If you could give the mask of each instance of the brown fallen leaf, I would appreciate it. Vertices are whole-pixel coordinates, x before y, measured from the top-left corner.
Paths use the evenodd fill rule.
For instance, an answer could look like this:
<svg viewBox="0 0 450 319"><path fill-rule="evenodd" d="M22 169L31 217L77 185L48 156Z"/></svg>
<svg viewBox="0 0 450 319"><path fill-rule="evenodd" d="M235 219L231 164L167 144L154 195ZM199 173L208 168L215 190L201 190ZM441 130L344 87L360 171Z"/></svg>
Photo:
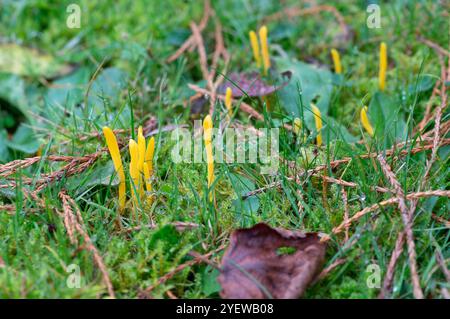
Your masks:
<svg viewBox="0 0 450 319"><path fill-rule="evenodd" d="M232 97L240 97L244 95L247 95L251 97L259 97L268 95L282 88L288 84L291 78L292 74L289 70L281 74L281 79L284 81L278 85L275 85L264 82L259 73L255 72L231 73L224 83L217 88L217 93L221 94L225 94L227 87L232 88Z"/></svg>
<svg viewBox="0 0 450 319"><path fill-rule="evenodd" d="M252 228L235 230L231 235L230 244L222 258L221 273L218 280L222 288L220 294L222 298L253 299L271 298L282 299L291 299L300 297L319 272L324 260L326 244L321 242L318 233L303 233L279 228L275 229L263 223L259 223Z"/></svg>

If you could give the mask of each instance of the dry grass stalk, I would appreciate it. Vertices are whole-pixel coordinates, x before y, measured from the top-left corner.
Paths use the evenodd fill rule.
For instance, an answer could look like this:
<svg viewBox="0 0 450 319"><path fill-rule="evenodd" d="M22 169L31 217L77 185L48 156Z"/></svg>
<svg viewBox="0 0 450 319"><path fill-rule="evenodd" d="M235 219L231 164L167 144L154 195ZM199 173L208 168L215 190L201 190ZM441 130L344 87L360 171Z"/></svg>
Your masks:
<svg viewBox="0 0 450 319"><path fill-rule="evenodd" d="M404 231L406 236L406 240L408 249L408 255L410 267L411 277L413 285L413 291L415 298L420 299L424 298L422 290L420 286L420 281L417 269L416 252L413 233L412 228L413 221L413 217L410 213L410 211L406 205L405 199L405 195L402 188L395 175L382 155L379 155L377 158L385 175L393 187L395 193L398 199L397 203L401 214L404 225Z"/></svg>
<svg viewBox="0 0 450 319"><path fill-rule="evenodd" d="M177 231L184 231L190 229L198 228L199 226L198 224L190 222L173 222L168 225L171 225L175 227ZM143 225L138 226L121 230L120 234L121 233L127 233L127 234L144 229L154 229L158 226L152 222L151 224Z"/></svg>
<svg viewBox="0 0 450 319"><path fill-rule="evenodd" d="M335 261L327 267L321 271L317 277L314 282L315 283L323 279L336 268L340 265L344 264L346 261L346 259L344 258L340 258Z"/></svg>
<svg viewBox="0 0 450 319"><path fill-rule="evenodd" d="M442 111L446 106L447 102L447 95L445 83L450 74L450 70L446 72L442 57L440 55L441 67L441 77L440 81L437 81L430 100L434 97L438 85L441 85L440 93L441 99L441 103L436 110L435 121L435 126L432 132L434 134L431 158L427 161L424 176L423 176L419 187L419 191L425 187L432 166L435 161L441 135L441 123ZM380 298L382 298L391 292L393 278L393 274L395 270L396 261L403 250L403 238L405 234L402 231L398 236L396 246L391 258L388 271L384 282L383 289L380 294ZM424 126L428 123L431 106L431 101L427 105L425 116L419 125L419 129L422 130ZM411 205L408 214L408 219L413 220L415 211L419 200L417 199L411 201ZM443 136L448 133L448 128L444 128L445 131L442 135ZM449 63L449 69L450 67L450 61Z"/></svg>
<svg viewBox="0 0 450 319"><path fill-rule="evenodd" d="M349 218L349 214L348 199L347 193L344 187L342 187L341 191L344 204L344 222L347 223ZM346 223L347 226L345 228L345 241L346 243L349 239L349 227Z"/></svg>
<svg viewBox="0 0 450 319"><path fill-rule="evenodd" d="M447 50L443 48L438 44L421 36L418 36L417 39L421 42L425 44L430 47L436 51L438 55L450 57L450 51Z"/></svg>
<svg viewBox="0 0 450 319"><path fill-rule="evenodd" d="M167 60L168 64L174 61L180 57L184 52L190 49L195 46L196 43L195 38L192 34L176 51L175 53L170 56ZM205 0L204 3L204 11L203 16L199 24L198 23L198 28L200 32L204 30L208 23L210 17L212 13L211 5L209 0Z"/></svg>
<svg viewBox="0 0 450 319"><path fill-rule="evenodd" d="M60 162L67 162L67 164L57 171L49 174L42 174L40 178L36 180L32 178L27 178L23 177L21 180L21 185L28 185L35 184L36 188L36 192L39 192L51 183L62 179L63 178L72 176L80 173L84 171L96 162L97 159L104 153L104 149L88 155L79 157L65 156L55 156L53 155L45 157L34 157L22 160L13 161L4 165L0 166L0 172L2 172L3 176L9 176L18 171L18 169L30 166L38 162L43 158L51 161ZM14 188L17 186L15 180L7 179L8 184L0 184L0 188Z"/></svg>
<svg viewBox="0 0 450 319"><path fill-rule="evenodd" d="M440 251L436 250L435 254L436 258L436 260L442 271L444 275L447 282L450 282L450 271L446 264L446 262Z"/></svg>
<svg viewBox="0 0 450 319"><path fill-rule="evenodd" d="M264 117L249 105L243 102L240 102L239 105L240 109L254 118L258 120L263 121ZM211 92L205 89L201 88L196 85L192 84L188 84L189 88L190 88L196 92L201 94L210 96ZM225 101L225 95L220 95L220 94L216 96L219 100ZM231 100L234 102L238 102L238 100L234 99Z"/></svg>
<svg viewBox="0 0 450 319"><path fill-rule="evenodd" d="M436 215L437 214L432 213L431 217L435 220L443 224L446 228L450 228L450 221L447 220L441 217Z"/></svg>
<svg viewBox="0 0 450 319"><path fill-rule="evenodd" d="M79 157L67 156L50 155L48 156L37 156L24 159L15 160L5 164L0 165L0 177L6 177L11 175L17 172L17 170L25 168L33 165L41 160L45 160L55 162L70 162L79 159Z"/></svg>
<svg viewBox="0 0 450 319"><path fill-rule="evenodd" d="M419 123L417 127L418 129L418 131L422 131L431 119L431 107L432 109L434 99L436 95L439 91L440 80L436 81L435 85L432 91L432 94L426 106L425 113L423 118Z"/></svg>
<svg viewBox="0 0 450 319"><path fill-rule="evenodd" d="M208 253L203 255L199 255L193 259L174 268L174 269L158 279L157 282L144 290L140 292L140 298L144 299L146 298L150 298L150 293L158 286L165 283L178 273L182 271L187 268L192 267L192 266L203 262L211 256L216 253L224 249L226 247L223 245L218 248Z"/></svg>
<svg viewBox="0 0 450 319"><path fill-rule="evenodd" d="M209 74L207 57L202 35L197 25L193 22L191 22L190 27L195 41L199 56L200 66L203 78L208 81L210 78ZM211 83L207 83L210 87L211 89Z"/></svg>
<svg viewBox="0 0 450 319"><path fill-rule="evenodd" d="M421 180L418 191L423 190L428 180L429 175L432 167L436 159L437 153L439 147L441 135L441 126L442 110L446 107L447 103L447 95L445 81L447 77L445 67L446 66L442 65L441 70L441 84L442 82L440 93L441 99L441 103L438 107L436 111L435 120L435 124L433 140L431 157L426 163L425 172ZM412 220L417 206L418 200L412 200L411 205L409 211L409 218Z"/></svg>
<svg viewBox="0 0 450 319"><path fill-rule="evenodd" d="M323 170L328 169L328 165L319 165L312 169L306 171L302 169L298 170L301 172L296 176L291 176L286 178L286 180L297 180L304 179L317 174ZM427 144L408 150L407 149L399 151L397 156L393 158L396 159L401 156L404 156L408 154L415 154L424 151L432 149L433 145L431 144ZM243 199L259 194L269 189L281 187L281 181L277 181L269 184L265 186L250 192L246 193L243 197ZM352 161L352 158L347 157L338 160L330 161L329 166L332 170L343 164L346 164ZM343 186L354 187L358 186L356 183L339 180L329 177L324 178L328 178L328 182L335 182ZM364 154L359 157L362 159L374 158L378 156L378 153L370 153L368 154ZM448 139L443 139L441 142L441 146L448 145L450 144L450 138ZM390 192L386 188L375 187L374 190L381 192ZM394 153L394 148L386 151L386 156L392 156Z"/></svg>
<svg viewBox="0 0 450 319"><path fill-rule="evenodd" d="M383 299L390 295L392 291L392 287L394 278L396 264L403 250L403 247L405 234L402 230L398 235L396 242L395 247L391 255L391 259L390 259L386 273L380 293L378 298Z"/></svg>
<svg viewBox="0 0 450 319"><path fill-rule="evenodd" d="M107 271L107 269L101 256L97 249L94 245L85 228L84 222L80 211L74 200L63 190L58 194L63 204L63 220L71 242L73 244L79 246L79 242L76 234L80 235L83 239L84 243L83 247L93 254L94 261L97 265L101 273L102 273L103 281L107 288L110 297L115 298L113 287Z"/></svg>
<svg viewBox="0 0 450 319"><path fill-rule="evenodd" d="M347 222L343 222L332 230L332 234L338 234L345 230L345 228L358 220L369 213L376 211L382 207L393 205L398 203L398 197L394 197L389 199L382 201L371 206L367 207L353 215L353 216L349 218ZM405 196L407 200L418 198L430 197L437 196L442 197L446 197L450 198L450 191L438 190L432 190L430 191L411 193Z"/></svg>

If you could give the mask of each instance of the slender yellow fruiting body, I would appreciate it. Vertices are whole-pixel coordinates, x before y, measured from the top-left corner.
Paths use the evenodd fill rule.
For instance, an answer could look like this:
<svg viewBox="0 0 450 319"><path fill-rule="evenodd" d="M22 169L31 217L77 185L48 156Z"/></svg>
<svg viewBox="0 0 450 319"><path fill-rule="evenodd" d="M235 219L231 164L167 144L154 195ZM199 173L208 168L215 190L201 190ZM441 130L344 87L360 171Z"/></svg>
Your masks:
<svg viewBox="0 0 450 319"><path fill-rule="evenodd" d="M138 165L140 177L139 179L141 179L141 177L144 173L144 164L146 149L146 141L143 132L142 126L139 126L138 131L137 141L138 147ZM143 183L140 183L139 188L139 193L141 197L145 194L144 193Z"/></svg>
<svg viewBox="0 0 450 319"><path fill-rule="evenodd" d="M270 59L268 41L268 30L266 26L262 26L259 31L259 35L261 46L261 51L263 62L264 70L264 74L267 75L267 72L271 65L270 63Z"/></svg>
<svg viewBox="0 0 450 319"><path fill-rule="evenodd" d="M299 135L301 131L302 125L300 118L295 118L294 121L293 130L296 135Z"/></svg>
<svg viewBox="0 0 450 319"><path fill-rule="evenodd" d="M232 106L232 89L229 87L228 86L226 90L225 101L225 105L228 111L228 115L231 117L233 113Z"/></svg>
<svg viewBox="0 0 450 319"><path fill-rule="evenodd" d="M306 137L304 133L302 131L302 123L299 117L294 119L293 128L293 132L300 138L304 144L306 141Z"/></svg>
<svg viewBox="0 0 450 319"><path fill-rule="evenodd" d="M113 131L108 127L104 126L103 129L103 133L105 137L108 148L116 171L118 175L120 183L119 184L119 208L122 209L125 207L126 197L126 191L125 176L123 166L119 149L117 141Z"/></svg>
<svg viewBox="0 0 450 319"><path fill-rule="evenodd" d="M261 66L261 59L259 46L257 36L254 30L249 32L250 41L253 53L254 58L257 66L259 69Z"/></svg>
<svg viewBox="0 0 450 319"><path fill-rule="evenodd" d="M321 146L322 144L322 136L321 132L322 126L322 122L321 113L319 109L315 104L311 103L311 106L315 121L316 131L317 129L317 134L316 141L318 146Z"/></svg>
<svg viewBox="0 0 450 319"><path fill-rule="evenodd" d="M151 137L148 143L145 155L145 163L147 163L150 170L149 172L150 176L153 174L153 160L155 145L155 141L154 137Z"/></svg>
<svg viewBox="0 0 450 319"><path fill-rule="evenodd" d="M146 144L145 137L144 137L142 128L141 125L138 129L138 133L137 140L138 147L139 161L138 160L139 166L139 171L142 172L143 170L143 166L145 158L146 146Z"/></svg>
<svg viewBox="0 0 450 319"><path fill-rule="evenodd" d="M372 136L374 135L374 130L370 122L367 114L368 110L367 106L364 106L361 110L360 115L360 119L363 126L369 135Z"/></svg>
<svg viewBox="0 0 450 319"><path fill-rule="evenodd" d="M139 151L138 144L132 139L130 139L129 143L130 161L130 165L129 169L131 180L131 190L133 195L133 199L134 199L136 203L136 191L139 192L140 182L139 184L140 179L139 168Z"/></svg>
<svg viewBox="0 0 450 319"><path fill-rule="evenodd" d="M210 115L207 115L204 120L203 122L204 136L204 140L207 158L207 176L208 188L210 188L214 181L214 163L212 147L212 131L213 125L212 120ZM213 192L211 191L209 195L209 199L212 200L213 196Z"/></svg>
<svg viewBox="0 0 450 319"><path fill-rule="evenodd" d="M36 154L36 156L42 156L42 151L43 147L41 146L40 146L37 151Z"/></svg>
<svg viewBox="0 0 450 319"><path fill-rule="evenodd" d="M145 162L144 165L144 175L146 188L147 192L151 192L152 190L151 181L151 177L150 172L151 170L149 166L149 163Z"/></svg>
<svg viewBox="0 0 450 319"><path fill-rule="evenodd" d="M337 74L341 74L342 72L342 67L339 53L336 49L332 49L331 52L333 62L334 66L335 73Z"/></svg>
<svg viewBox="0 0 450 319"><path fill-rule="evenodd" d="M379 87L382 92L385 88L386 79L387 63L387 47L386 43L382 42L380 45L380 52L379 71Z"/></svg>
<svg viewBox="0 0 450 319"><path fill-rule="evenodd" d="M147 191L150 192L152 189L151 182L151 178L153 174L153 159L155 143L154 137L151 137L147 146L146 153L145 152L144 172L145 182Z"/></svg>

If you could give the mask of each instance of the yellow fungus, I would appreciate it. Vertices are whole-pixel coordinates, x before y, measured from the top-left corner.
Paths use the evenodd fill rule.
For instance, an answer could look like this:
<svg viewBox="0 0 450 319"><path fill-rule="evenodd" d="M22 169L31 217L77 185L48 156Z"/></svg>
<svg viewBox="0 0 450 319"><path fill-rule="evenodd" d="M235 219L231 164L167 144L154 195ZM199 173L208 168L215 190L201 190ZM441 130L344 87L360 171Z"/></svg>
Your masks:
<svg viewBox="0 0 450 319"><path fill-rule="evenodd" d="M317 129L317 134L316 141L318 146L321 146L322 144L322 136L321 132L322 126L322 122L321 113L319 109L315 104L311 103L311 106L315 121L316 131Z"/></svg>
<svg viewBox="0 0 450 319"><path fill-rule="evenodd" d="M261 66L261 59L259 46L257 36L254 30L249 32L250 41L253 53L254 58L257 66L259 69Z"/></svg>
<svg viewBox="0 0 450 319"><path fill-rule="evenodd" d="M303 143L307 142L306 141L306 137L304 133L302 131L302 123L299 117L294 119L293 127L293 131L296 135L302 139Z"/></svg>
<svg viewBox="0 0 450 319"><path fill-rule="evenodd" d="M151 183L151 178L153 174L153 159L155 143L154 137L151 137L147 146L145 156L144 169L144 173L146 188L148 192L152 190Z"/></svg>
<svg viewBox="0 0 450 319"><path fill-rule="evenodd" d="M379 74L379 87L382 92L385 88L386 81L387 61L387 47L386 43L382 42L380 45L380 49Z"/></svg>
<svg viewBox="0 0 450 319"><path fill-rule="evenodd" d="M139 126L138 131L137 141L138 147L138 165L139 173L141 176L144 172L144 164L146 149L146 141L143 132L142 126ZM140 183L139 189L139 193L141 197L143 196L144 192L143 187L143 183Z"/></svg>
<svg viewBox="0 0 450 319"><path fill-rule="evenodd" d="M293 130L296 135L299 135L301 131L302 125L300 118L295 118L294 121Z"/></svg>
<svg viewBox="0 0 450 319"><path fill-rule="evenodd" d="M210 188L214 181L214 163L212 147L212 131L213 125L212 120L210 115L207 115L204 120L203 122L204 136L204 140L207 158L207 176L208 188ZM213 197L213 193L211 190L209 197L211 201Z"/></svg>
<svg viewBox="0 0 450 319"><path fill-rule="evenodd" d="M263 61L264 69L264 74L267 75L267 72L271 65L270 63L270 59L268 43L268 30L266 26L262 26L259 31L259 35L261 46L261 52Z"/></svg>
<svg viewBox="0 0 450 319"><path fill-rule="evenodd" d="M374 135L374 131L372 125L371 125L367 114L368 110L367 106L364 106L361 110L360 115L360 119L363 126L369 135L372 136Z"/></svg>
<svg viewBox="0 0 450 319"><path fill-rule="evenodd" d="M340 74L342 73L342 67L339 53L336 49L332 49L331 52L333 62L334 66L335 73Z"/></svg>
<svg viewBox="0 0 450 319"><path fill-rule="evenodd" d="M123 166L119 149L117 141L113 131L108 127L104 126L103 129L103 133L105 137L106 141L113 163L115 169L118 175L120 183L119 184L119 208L122 209L125 207L126 195L125 196L126 191L125 176Z"/></svg>
<svg viewBox="0 0 450 319"><path fill-rule="evenodd" d="M151 170L149 166L149 163L145 162L144 165L144 175L146 188L147 192L151 192L152 191L151 180L151 176L150 172Z"/></svg>
<svg viewBox="0 0 450 319"><path fill-rule="evenodd" d="M143 170L143 166L145 158L146 146L145 136L144 138L142 127L140 126L138 130L137 142L138 146L139 170L141 173Z"/></svg>
<svg viewBox="0 0 450 319"><path fill-rule="evenodd" d="M229 116L231 117L233 113L232 106L232 89L229 87L228 86L226 90L225 101L225 105L228 111Z"/></svg>
<svg viewBox="0 0 450 319"><path fill-rule="evenodd" d="M154 137L151 137L148 143L145 155L145 162L149 165L150 171L150 175L152 175L153 171L153 160L155 145L155 141Z"/></svg>

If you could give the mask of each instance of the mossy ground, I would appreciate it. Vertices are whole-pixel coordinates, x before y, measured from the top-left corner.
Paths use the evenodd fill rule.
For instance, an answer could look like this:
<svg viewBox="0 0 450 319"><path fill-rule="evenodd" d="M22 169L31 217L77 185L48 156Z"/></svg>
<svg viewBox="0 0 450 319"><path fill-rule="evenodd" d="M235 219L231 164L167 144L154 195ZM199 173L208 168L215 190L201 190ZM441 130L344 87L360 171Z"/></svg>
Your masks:
<svg viewBox="0 0 450 319"><path fill-rule="evenodd" d="M117 297L134 298L144 289L156 283L159 278L192 258L188 254L191 250L206 253L220 247L233 229L264 222L273 226L329 233L343 221L344 208L340 186L329 184L324 196L321 179L312 176L300 185L285 179L291 172L281 164L278 179L283 181L280 189L270 189L258 195L257 209L241 209L239 197L241 190L232 184L230 175L237 174L246 177L256 188L264 186L276 178L259 175L257 164L216 164L215 206L208 202L206 191L206 164L177 164L170 160L172 142L169 132L157 134L155 165L155 201L138 212L130 207L122 216L125 228L156 223L156 229L142 229L125 235L117 230L117 187L104 183L89 183L110 160L108 153L82 174L52 183L39 195L47 205L45 209L23 195L20 180L26 177L35 178L58 169L58 164L43 162L17 173L18 188L0 193L0 203L17 205L17 213L0 212L0 298L99 298L107 296L106 288L89 252L71 244L58 212L62 209L58 193L64 188L80 207L89 235L103 257ZM4 39L40 49L87 72L88 78L79 77L83 98L90 77L103 61L102 68L117 68L126 74L126 83L117 96L103 101L93 100L87 109L78 110L80 101L65 100L57 105L52 104L49 94L50 85L40 77L26 77L15 80L26 86L27 110L49 120L44 122L34 119L43 155L55 154L80 156L93 153L106 145L102 138L79 139L93 132L100 132L103 125L126 130L125 138L153 115L161 126L176 123L191 125L189 110L184 108L185 102L192 93L186 84L202 82L197 52L189 52L171 64L165 61L190 34L189 22L201 20L203 7L199 1L78 1L82 11L81 29L66 28L66 7L71 1L36 0L23 2L5 1L0 12L0 33ZM350 145L330 142L319 150L319 156L307 165L311 167L345 157L353 157L353 161L327 174L357 183L359 187L347 189L350 215L391 196L372 191L373 186L390 187L375 160L363 160L355 157L370 150L382 151L390 147L370 140L359 123L359 109L366 104L378 86L378 48L380 41L386 41L389 49L389 66L386 93L400 103L412 129L422 118L433 87L419 92L414 89L420 76L427 75L436 80L440 77L440 65L436 53L418 39L418 34L446 48L448 44L448 10L441 1L398 1L381 3L382 29L368 29L366 7L359 1L331 1L354 32L354 39L343 43L340 47L345 81L334 88L328 114L359 138L364 136L365 144ZM343 247L343 235L332 236L327 252L326 267L339 258L345 258L345 262L309 289L305 298L375 298L380 290L367 287L367 265L378 264L383 278L398 234L403 228L399 210L389 205L351 225L350 234L354 240L352 247ZM298 60L315 62L331 69L330 45L340 31L333 14L325 13L268 23L269 37L274 56L280 52ZM421 284L426 296L440 299L442 287L449 287L436 261L436 251L449 259L449 233L446 227L430 216L434 214L448 220L449 203L446 198L434 197L420 200L413 224ZM231 53L230 70L252 69L253 59L248 39L249 30L258 28L263 18L288 6L297 6L299 1L287 1L283 6L276 1L213 1L216 17L222 22L226 48ZM204 263L185 269L152 291L152 296L167 298L167 290L179 298L218 298L217 271ZM428 152L404 156L393 164L393 168L406 193L415 192L423 176ZM397 264L392 297L409 299L413 296L407 255L404 251ZM427 189L448 189L448 147L442 147L430 175ZM291 133L280 134L281 155L289 159L298 159L301 151ZM72 263L81 269L81 288L68 288L66 267ZM200 227L178 232L168 224L175 221L196 222ZM203 34L208 53L214 50L214 30L206 28ZM247 118L247 114L239 112L235 118L244 124L263 125ZM316 151L313 137L300 147L313 155ZM12 153L10 160L32 156L17 151ZM282 114L284 109L275 103L274 114ZM443 123L448 117L447 110L443 115ZM298 210L299 199L304 207Z"/></svg>

